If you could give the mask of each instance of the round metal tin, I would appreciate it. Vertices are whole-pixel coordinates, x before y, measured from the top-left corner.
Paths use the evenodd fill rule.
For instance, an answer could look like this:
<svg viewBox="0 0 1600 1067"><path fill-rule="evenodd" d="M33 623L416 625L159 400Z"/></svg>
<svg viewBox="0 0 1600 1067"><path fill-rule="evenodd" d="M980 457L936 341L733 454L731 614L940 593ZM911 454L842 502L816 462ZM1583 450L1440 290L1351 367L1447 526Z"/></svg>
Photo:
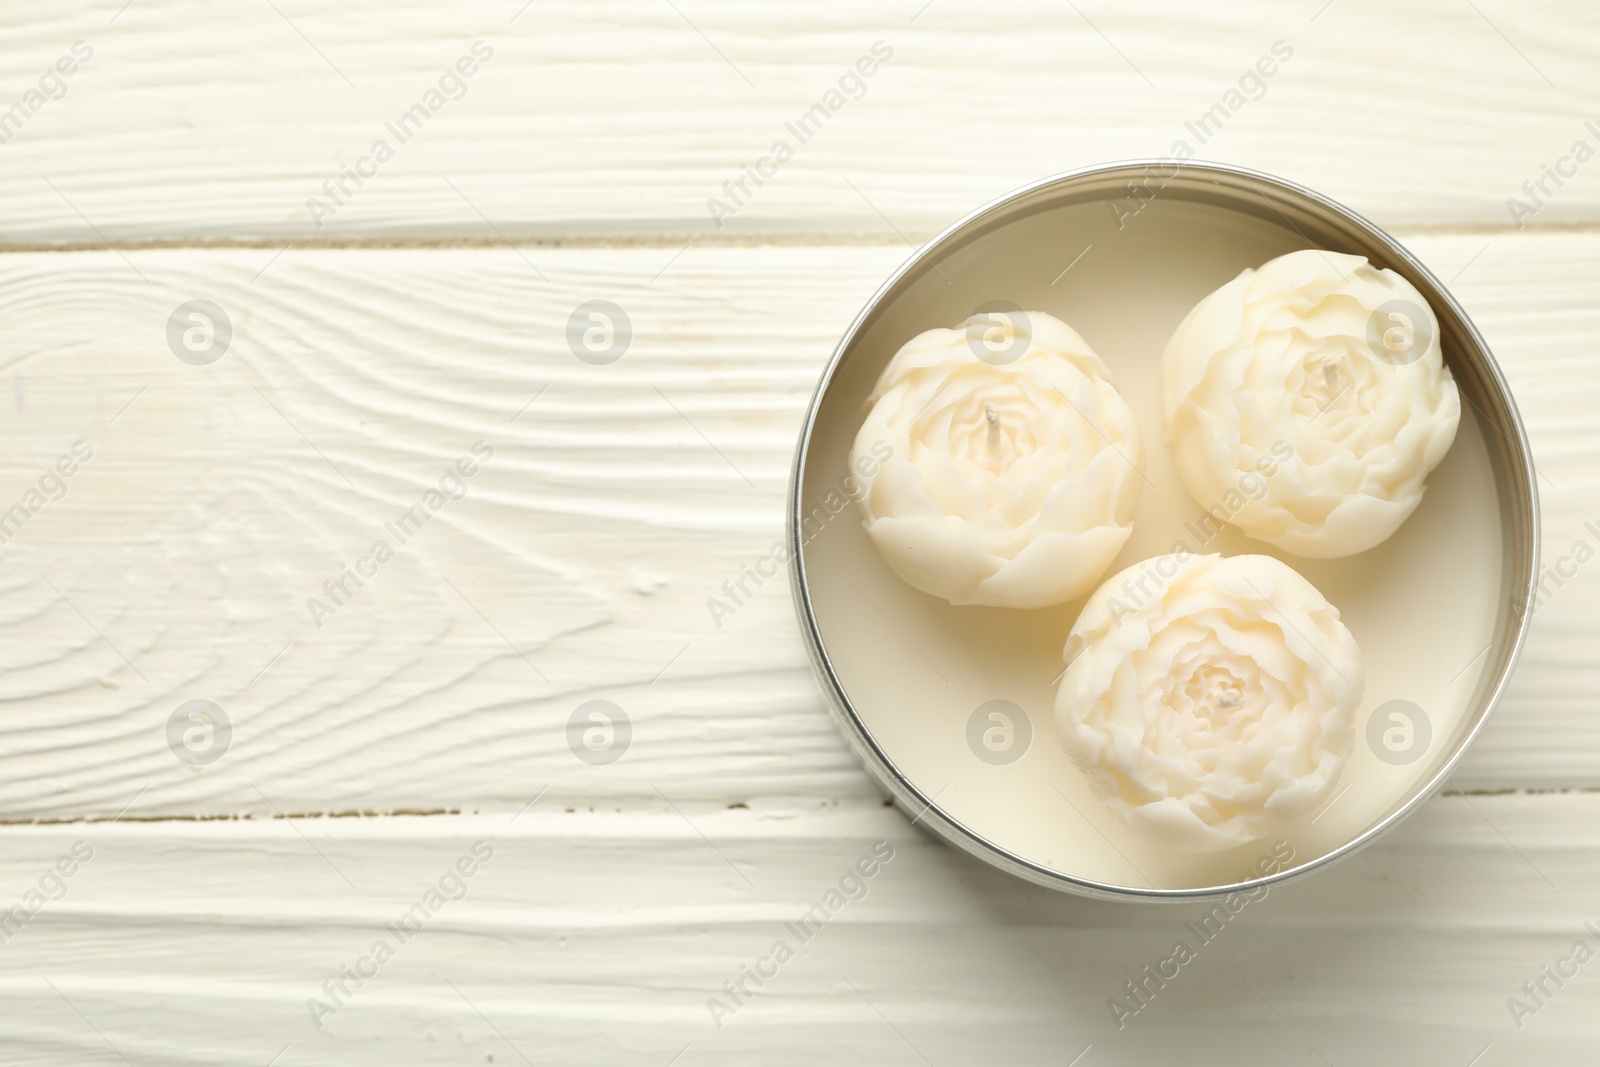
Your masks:
<svg viewBox="0 0 1600 1067"><path fill-rule="evenodd" d="M1311 190L1270 175L1228 165L1195 161L1139 160L1093 166L1037 181L973 211L920 248L882 285L845 332L821 377L801 430L789 488L787 530L794 600L807 649L839 726L866 768L913 819L985 862L1037 884L1090 897L1139 901L1190 901L1214 898L1297 879L1353 854L1397 825L1443 786L1500 699L1524 641L1538 576L1538 507L1534 467L1524 430L1509 388L1480 334L1442 283L1399 242L1351 210ZM1500 611L1469 711L1444 752L1404 800L1347 842L1298 866L1225 884L1179 888L1144 888L1077 876L1008 850L954 818L923 786L905 776L862 718L834 667L813 603L804 532L808 467L823 401L862 337L887 307L959 249L1001 227L1054 207L1100 200L1133 212L1153 197L1219 206L1294 231L1307 246L1362 255L1407 277L1430 302L1438 318L1446 359L1463 397L1492 431L1483 435L1489 449L1501 525Z"/></svg>

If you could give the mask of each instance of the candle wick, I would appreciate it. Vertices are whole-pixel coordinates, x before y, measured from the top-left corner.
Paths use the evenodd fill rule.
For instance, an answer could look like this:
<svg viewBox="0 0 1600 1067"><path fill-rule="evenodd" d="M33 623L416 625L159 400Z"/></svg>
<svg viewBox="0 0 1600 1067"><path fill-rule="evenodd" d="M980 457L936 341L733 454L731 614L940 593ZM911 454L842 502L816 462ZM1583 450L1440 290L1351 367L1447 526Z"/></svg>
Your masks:
<svg viewBox="0 0 1600 1067"><path fill-rule="evenodd" d="M991 402L985 401L985 415L988 426L988 443L992 448L999 443L1000 419Z"/></svg>
<svg viewBox="0 0 1600 1067"><path fill-rule="evenodd" d="M1324 359L1323 366L1324 377L1328 390L1333 391L1337 384L1340 362L1338 358Z"/></svg>

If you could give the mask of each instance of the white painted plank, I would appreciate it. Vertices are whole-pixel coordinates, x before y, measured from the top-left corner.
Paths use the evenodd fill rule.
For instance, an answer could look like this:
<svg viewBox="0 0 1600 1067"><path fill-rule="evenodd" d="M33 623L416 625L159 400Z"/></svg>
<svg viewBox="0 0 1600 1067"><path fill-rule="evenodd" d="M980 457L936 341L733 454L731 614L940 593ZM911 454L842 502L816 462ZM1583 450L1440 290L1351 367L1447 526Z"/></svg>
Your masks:
<svg viewBox="0 0 1600 1067"><path fill-rule="evenodd" d="M832 0L784 5L715 0L542 1L326 5L137 0L130 5L76 0L70 4L10 5L0 15L0 110L27 99L42 73L80 39L93 56L2 145L0 242L83 244L249 238L281 242L392 237L841 232L918 238L1005 190L1048 174L1105 160L1166 155L1182 140L1198 156L1256 166L1310 184L1389 224L1511 225L1507 201L1582 140L1599 147L1600 72L1587 45L1600 30L1600 9L1581 0L1535 5L1422 0L1385 4L1250 1L1221 8L1166 0L1127 2ZM1600 167L1587 163L1559 186L1533 224L1593 223L1600 215ZM405 141L385 126L420 102L477 39L494 54ZM782 139L794 152L718 229L706 204ZM893 56L848 95L827 96L877 41ZM838 104L804 139L786 128L817 104ZM321 186L357 165L371 176L331 200ZM316 226L307 202L316 195L339 209ZM1238 84L1264 55L1270 78ZM1273 67L1277 41L1291 57Z"/></svg>
<svg viewBox="0 0 1600 1067"><path fill-rule="evenodd" d="M1035 888L989 870L910 829L905 817L874 802L728 810L719 803L570 812L540 803L524 815L9 827L0 832L0 903L21 899L78 840L94 854L0 949L0 1063L264 1063L290 1044L280 1063L646 1063L715 1064L840 1062L1065 1064L1091 1044L1082 1064L1162 1063L1178 1048L1190 1064L1238 1063L1238 1048L1271 1049L1270 1063L1467 1063L1489 1045L1484 1063L1589 1064L1600 1027L1600 963L1589 963L1517 1027L1506 1001L1580 939L1596 946L1592 887L1600 876L1600 797L1590 794L1439 799L1387 840L1339 866L1245 904L1197 937L1203 906L1147 907L1093 903ZM786 929L882 841L894 853L808 942ZM408 941L389 930L477 840L493 853ZM1196 955L1119 1030L1108 1001L1182 940ZM706 1002L782 940L796 953L718 1028ZM308 1002L382 939L395 953L315 1027Z"/></svg>
<svg viewBox="0 0 1600 1067"><path fill-rule="evenodd" d="M548 282L513 250L224 250L34 253L0 256L0 321L7 323L7 399L0 425L0 512L12 505L81 437L96 453L4 548L0 580L0 813L11 819L130 815L516 809L543 787L563 798L874 796L837 735L809 675L784 582L772 581L719 629L705 602L782 535L782 500L800 415L837 334L900 254L887 247L646 248L523 251ZM1415 238L1414 246L1456 284L1499 354L1525 411L1542 472L1548 559L1565 554L1593 514L1597 444L1588 426L1600 384L1586 369L1599 321L1600 241L1580 235ZM1457 779L1464 788L1600 786L1600 730L1592 713L1600 571L1587 566L1547 600L1508 698ZM361 558L394 521L481 439L495 450L466 488L334 615L313 621L306 601ZM636 335L625 358L607 367L580 363L563 340L573 307L598 296L626 306ZM236 330L230 351L210 367L183 364L166 347L166 319L180 302L200 297L227 308ZM236 730L227 756L203 769L179 763L165 744L168 717L192 698L219 703ZM632 748L609 767L581 764L566 745L568 717L588 699L616 701L633 721Z"/></svg>

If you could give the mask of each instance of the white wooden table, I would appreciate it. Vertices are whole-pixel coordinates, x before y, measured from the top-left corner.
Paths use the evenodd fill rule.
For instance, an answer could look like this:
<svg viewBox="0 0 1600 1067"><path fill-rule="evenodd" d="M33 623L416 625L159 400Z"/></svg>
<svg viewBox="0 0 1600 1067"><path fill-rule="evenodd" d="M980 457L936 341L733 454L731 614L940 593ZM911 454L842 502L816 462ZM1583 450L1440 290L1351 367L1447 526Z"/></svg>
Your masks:
<svg viewBox="0 0 1600 1067"><path fill-rule="evenodd" d="M710 0L419 0L327 6L300 0L70 0L0 12L0 323L6 383L0 427L0 509L24 508L0 551L0 909L0 1028L3 1064L818 1064L1594 1064L1600 1057L1600 961L1555 984L1576 940L1600 949L1599 566L1571 559L1576 542L1600 547L1600 375L1600 164L1570 154L1600 134L1600 7L1577 0L1305 0L1196 6L1173 0L817 0L779 5ZM982 201L1039 176L1103 160L1166 154L1182 138L1200 155L1281 173L1339 198L1400 235L1452 285L1487 336L1517 393L1542 476L1545 562L1558 567L1509 695L1445 796L1361 856L1253 904L1119 1030L1107 1002L1169 950L1199 911L1087 903L1008 880L931 839L885 803L836 735L805 663L785 586L775 580L719 629L704 603L776 538L798 418L837 335L910 246ZM726 993L876 843L894 850L868 888L743 1003ZM626 309L632 344L609 366L579 361L566 341L573 309L598 298ZM632 724L623 758L595 766L573 757L567 722L586 700L613 701ZM191 699L222 707L233 733L220 758L197 766L174 757L167 722ZM222 308L232 335L214 363L176 359L167 320L194 299ZM402 546L386 531L478 443L482 463ZM1280 40L1290 59L1235 109L1227 93ZM729 205L731 187L782 137L795 151ZM787 126L821 102L827 116L801 145ZM878 41L881 63L827 97Z"/></svg>

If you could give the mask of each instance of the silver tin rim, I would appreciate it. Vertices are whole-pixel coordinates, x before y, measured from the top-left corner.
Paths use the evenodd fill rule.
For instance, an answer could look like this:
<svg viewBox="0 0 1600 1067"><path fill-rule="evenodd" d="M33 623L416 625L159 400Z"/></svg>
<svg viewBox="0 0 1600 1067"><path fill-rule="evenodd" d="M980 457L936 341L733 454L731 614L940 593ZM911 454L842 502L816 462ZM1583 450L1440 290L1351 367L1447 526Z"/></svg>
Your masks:
<svg viewBox="0 0 1600 1067"><path fill-rule="evenodd" d="M792 594L807 650L838 726L867 768L900 806L943 838L986 863L1041 886L1098 899L1146 902L1202 901L1294 881L1356 853L1393 828L1441 790L1502 697L1526 637L1539 574L1539 514L1536 475L1523 424L1508 385L1481 334L1448 290L1416 257L1375 224L1328 197L1282 178L1230 164L1137 158L1076 169L1036 181L989 202L949 226L915 252L876 291L842 336L823 372L806 411L790 476L786 521ZM804 478L811 440L822 402L844 358L874 316L913 278L953 247L973 239L1038 201L1078 189L1085 200L1096 187L1151 180L1151 174L1163 175L1162 188L1182 183L1176 194L1205 201L1207 194L1236 208L1250 194L1305 237L1289 214L1361 248L1372 258L1403 273L1433 305L1443 332L1456 340L1452 371L1471 370L1470 383L1487 396L1489 410L1478 409L1479 416L1500 434L1501 445L1485 436L1494 452L1502 523L1506 528L1504 581L1508 588L1496 642L1489 648L1491 679L1453 751L1411 797L1355 838L1307 863L1276 873L1219 886L1173 889L1129 887L1082 878L1038 864L999 846L964 826L900 773L856 712L828 657L811 602L801 533Z"/></svg>

